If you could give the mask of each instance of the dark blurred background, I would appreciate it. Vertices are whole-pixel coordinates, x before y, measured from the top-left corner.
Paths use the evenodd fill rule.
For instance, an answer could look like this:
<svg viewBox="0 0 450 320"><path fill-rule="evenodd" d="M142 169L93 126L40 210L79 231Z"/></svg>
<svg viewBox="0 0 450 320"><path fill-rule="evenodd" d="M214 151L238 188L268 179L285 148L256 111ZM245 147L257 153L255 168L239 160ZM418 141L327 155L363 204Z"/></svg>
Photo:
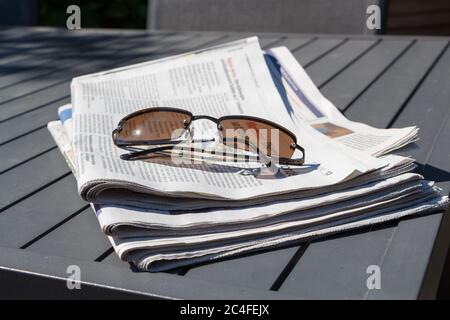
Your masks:
<svg viewBox="0 0 450 320"><path fill-rule="evenodd" d="M0 25L31 25L64 27L67 18L66 9L70 4L77 4L82 9L82 28L115 28L144 29L147 25L148 0L47 0L0 0ZM450 35L450 0L380 0L386 3L384 9L385 23L382 33L389 34L449 35ZM158 6L167 8L171 2L176 6L195 3L191 0L178 1L169 0L149 0L154 3L159 2ZM210 4L215 2L219 7L227 2L213 0L207 0L208 6L203 12L197 12L205 18L212 17ZM161 13L157 12L153 19L158 19L162 14L166 14L167 9ZM240 6L244 6L250 2L243 0L238 2ZM182 10L177 13L179 17L184 14ZM345 0L339 3L345 4L349 0ZM360 0L363 4L368 0ZM297 27L293 32L299 32ZM215 8L216 12L222 8ZM279 2L285 4L285 0Z"/></svg>
<svg viewBox="0 0 450 320"><path fill-rule="evenodd" d="M146 28L147 5L147 0L101 0L97 1L87 0L39 0L37 8L37 24L43 26L65 26L67 17L66 9L69 5L74 4L78 5L81 9L82 15L82 28L117 28L140 29Z"/></svg>
<svg viewBox="0 0 450 320"><path fill-rule="evenodd" d="M412 34L435 35L450 35L450 0L389 0L388 4L386 34Z"/></svg>

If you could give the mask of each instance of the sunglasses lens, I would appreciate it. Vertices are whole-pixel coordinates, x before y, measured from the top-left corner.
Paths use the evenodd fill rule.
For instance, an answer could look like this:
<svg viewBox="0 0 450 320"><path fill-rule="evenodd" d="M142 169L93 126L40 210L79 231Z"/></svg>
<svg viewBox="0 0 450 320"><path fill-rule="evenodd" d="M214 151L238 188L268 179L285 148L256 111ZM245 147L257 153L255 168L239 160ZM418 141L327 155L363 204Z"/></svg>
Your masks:
<svg viewBox="0 0 450 320"><path fill-rule="evenodd" d="M291 158L295 150L292 146L296 139L283 128L278 126L255 119L233 118L228 118L220 121L219 126L223 142L226 146L252 152L257 152L269 156L279 158Z"/></svg>
<svg viewBox="0 0 450 320"><path fill-rule="evenodd" d="M177 139L182 135L187 126L192 121L192 114L174 111L149 110L130 117L123 121L121 128L114 136L114 140L117 144L121 144L145 142L153 142Z"/></svg>

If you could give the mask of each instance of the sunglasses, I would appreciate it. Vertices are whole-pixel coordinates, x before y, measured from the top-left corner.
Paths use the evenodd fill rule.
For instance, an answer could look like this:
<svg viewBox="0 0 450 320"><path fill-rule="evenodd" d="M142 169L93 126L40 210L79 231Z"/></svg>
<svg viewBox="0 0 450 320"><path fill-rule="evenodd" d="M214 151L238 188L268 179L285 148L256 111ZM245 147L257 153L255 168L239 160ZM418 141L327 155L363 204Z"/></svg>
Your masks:
<svg viewBox="0 0 450 320"><path fill-rule="evenodd" d="M189 131L194 120L205 119L212 121L217 124L217 128L221 142L226 146L235 149L259 154L258 160L263 159L266 164L275 162L287 165L304 165L305 151L297 142L296 136L284 127L270 121L252 116L232 115L216 118L206 115L194 115L190 112L182 109L181 108L146 108L130 114L121 119L112 133L113 142L116 146L132 152L120 155L122 160L142 160L156 153L166 152L172 150L183 140L179 140L185 133ZM300 159L291 159L297 149L303 154ZM156 145L159 147L138 150L137 146L150 146ZM234 160L238 159L235 152ZM201 141L215 141L211 139Z"/></svg>

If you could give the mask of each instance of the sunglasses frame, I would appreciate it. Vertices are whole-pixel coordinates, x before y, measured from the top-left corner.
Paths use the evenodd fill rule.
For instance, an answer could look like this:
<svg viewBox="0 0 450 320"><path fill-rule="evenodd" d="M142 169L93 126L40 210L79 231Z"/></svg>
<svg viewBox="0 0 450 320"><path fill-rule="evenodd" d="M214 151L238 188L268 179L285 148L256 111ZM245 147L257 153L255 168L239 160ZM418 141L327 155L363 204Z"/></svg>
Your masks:
<svg viewBox="0 0 450 320"><path fill-rule="evenodd" d="M305 153L304 148L297 144L297 136L287 129L269 120L253 116L239 115L228 115L217 118L207 115L195 115L188 111L183 109L168 107L149 107L129 114L120 120L116 128L112 132L112 137L114 144L118 147L130 150L126 147L137 145L149 145L172 144L177 144L181 141L175 141L166 139L147 141L149 140L139 141L135 141L128 143L118 143L115 138L115 135L121 131L125 122L134 117L146 113L162 111L173 112L185 114L190 117L190 121L184 124L186 130L188 130L193 121L201 119L206 119L216 123L218 132L220 132L224 129L220 126L221 121L225 120L234 119L252 120L266 124L282 131L292 138L293 142L289 147L294 150L296 149L302 151L302 158L298 159L283 158L279 158L279 164L304 165ZM140 156L149 153L165 151L174 148L174 145L170 145L138 151L134 151L130 154L121 155L121 158L125 160L133 160L132 158Z"/></svg>

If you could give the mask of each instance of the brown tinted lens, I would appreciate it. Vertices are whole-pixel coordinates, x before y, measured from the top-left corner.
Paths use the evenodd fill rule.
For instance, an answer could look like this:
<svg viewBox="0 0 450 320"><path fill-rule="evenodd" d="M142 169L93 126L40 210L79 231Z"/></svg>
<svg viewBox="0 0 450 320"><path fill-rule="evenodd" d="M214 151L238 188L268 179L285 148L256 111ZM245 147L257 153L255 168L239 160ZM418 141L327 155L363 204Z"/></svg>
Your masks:
<svg viewBox="0 0 450 320"><path fill-rule="evenodd" d="M126 119L123 123L120 131L115 134L114 139L116 143L128 143L151 142L156 142L160 140L168 140L175 139L181 136L187 124L191 123L192 115L185 113L174 111L150 111L141 113Z"/></svg>
<svg viewBox="0 0 450 320"><path fill-rule="evenodd" d="M294 138L281 127L254 119L233 118L233 119L228 118L220 121L219 125L220 131L223 139L223 143L228 146L252 152L259 152L269 156L280 158L291 158L295 150L295 149L290 146L295 142Z"/></svg>

